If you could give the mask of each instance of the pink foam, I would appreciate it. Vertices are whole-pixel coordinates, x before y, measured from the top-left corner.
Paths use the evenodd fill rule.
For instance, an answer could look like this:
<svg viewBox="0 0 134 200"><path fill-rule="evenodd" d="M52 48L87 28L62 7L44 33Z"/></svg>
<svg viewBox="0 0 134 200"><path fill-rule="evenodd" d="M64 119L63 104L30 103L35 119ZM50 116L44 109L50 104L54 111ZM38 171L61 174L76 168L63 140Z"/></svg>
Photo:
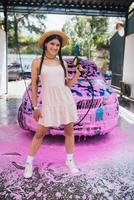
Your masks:
<svg viewBox="0 0 134 200"><path fill-rule="evenodd" d="M117 127L110 133L106 135L102 136L89 137L85 140L81 138L81 142L77 140L75 146L74 155L75 159L79 166L87 163L98 162L106 159L111 157L112 155L116 154L123 149L124 146L127 138L125 134L121 129ZM23 165L25 161L27 155L28 149L30 145L32 140L32 136L31 133L24 131L17 125L9 125L8 127L6 126L1 127L0 132L1 130L1 139L0 144L1 158L3 161L0 165L2 168L2 163L6 162L9 163L13 161L17 162L19 164ZM64 137L57 137L51 136L53 137L48 137L44 138L43 142L35 158L34 163L35 164L40 164L44 163L45 166L49 163L53 163L54 166L59 166L59 165L63 166L65 161L66 155L64 143ZM21 154L21 156L17 155L3 155L1 154L8 153L12 153L10 152L15 152Z"/></svg>

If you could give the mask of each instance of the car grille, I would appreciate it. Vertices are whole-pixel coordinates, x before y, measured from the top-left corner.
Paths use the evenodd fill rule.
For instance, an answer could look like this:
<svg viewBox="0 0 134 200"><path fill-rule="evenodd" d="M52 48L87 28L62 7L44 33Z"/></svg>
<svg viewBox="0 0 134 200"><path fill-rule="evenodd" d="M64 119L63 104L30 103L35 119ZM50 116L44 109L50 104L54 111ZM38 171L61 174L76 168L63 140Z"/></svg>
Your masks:
<svg viewBox="0 0 134 200"><path fill-rule="evenodd" d="M80 101L77 102L77 109L88 109L91 105L91 108L96 108L100 106L101 104L101 98L98 99L94 99L92 103L92 99L88 99Z"/></svg>

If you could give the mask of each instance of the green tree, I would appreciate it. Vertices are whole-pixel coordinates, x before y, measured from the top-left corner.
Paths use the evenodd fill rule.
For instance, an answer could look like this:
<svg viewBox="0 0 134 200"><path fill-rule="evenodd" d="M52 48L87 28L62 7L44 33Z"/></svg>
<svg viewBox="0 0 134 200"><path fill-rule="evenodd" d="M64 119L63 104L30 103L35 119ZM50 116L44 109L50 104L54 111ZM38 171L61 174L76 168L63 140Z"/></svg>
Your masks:
<svg viewBox="0 0 134 200"><path fill-rule="evenodd" d="M95 17L79 16L75 16L63 26L63 30L67 33L71 41L74 41L70 44L80 44L81 48L81 55L83 55L89 57L90 57L91 51L94 51L99 43L107 44L108 34L107 35L108 23L108 19L105 17ZM72 48L74 48L73 45Z"/></svg>
<svg viewBox="0 0 134 200"><path fill-rule="evenodd" d="M29 34L29 38L33 37L33 44L34 42L34 36L38 34L38 35L44 32L46 28L45 22L46 18L46 16L45 15L31 14L30 15L26 14L25 15L19 14L9 14L8 16L8 20L7 24L8 28L8 47L10 48L14 48L16 45L16 40ZM30 44L31 42L31 40L27 40L27 44ZM21 44L23 45L23 43L21 40ZM17 37L18 34L18 39ZM24 44L26 41L25 39L25 41ZM17 35L16 33L17 31Z"/></svg>

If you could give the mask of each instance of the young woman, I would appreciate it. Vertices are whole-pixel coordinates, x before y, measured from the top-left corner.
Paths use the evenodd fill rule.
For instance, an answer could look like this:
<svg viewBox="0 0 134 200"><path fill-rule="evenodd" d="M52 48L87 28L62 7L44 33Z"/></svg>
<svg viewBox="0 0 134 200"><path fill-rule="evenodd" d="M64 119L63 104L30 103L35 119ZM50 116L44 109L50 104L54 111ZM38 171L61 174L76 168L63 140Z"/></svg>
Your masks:
<svg viewBox="0 0 134 200"><path fill-rule="evenodd" d="M43 50L42 57L39 59L34 59L32 63L32 96L33 116L36 121L38 121L38 125L37 130L33 138L26 161L24 173L24 178L30 178L32 175L32 162L36 153L38 150L44 137L47 133L49 127L55 126L64 125L65 137L65 146L67 155L66 160L66 164L72 173L78 173L78 168L77 168L73 159L74 142L73 123L77 121L77 109L71 92L70 87L75 84L75 83L83 70L82 66L79 66L79 68L76 68L76 72L74 76L71 80L68 80L67 66L66 62L62 60L61 52L61 48L68 43L68 38L64 32L60 31L48 31L41 36L39 40L39 45ZM37 83L38 75L40 75L40 79L42 84L42 108L39 110L37 106ZM59 58L56 58L58 54Z"/></svg>

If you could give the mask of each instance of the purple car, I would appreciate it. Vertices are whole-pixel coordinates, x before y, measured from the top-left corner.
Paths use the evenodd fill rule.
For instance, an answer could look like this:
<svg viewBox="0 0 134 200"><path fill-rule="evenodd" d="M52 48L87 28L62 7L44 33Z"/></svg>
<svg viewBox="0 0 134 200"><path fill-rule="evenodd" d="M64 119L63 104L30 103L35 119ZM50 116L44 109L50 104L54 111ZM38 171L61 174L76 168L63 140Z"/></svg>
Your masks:
<svg viewBox="0 0 134 200"><path fill-rule="evenodd" d="M113 128L117 125L119 113L119 107L118 98L116 94L113 90L107 83L104 77L97 67L95 63L88 60L80 60L81 63L85 69L85 74L79 77L76 84L71 88L77 107L79 120L74 125L74 131L75 135L80 136L85 135L83 136L103 135L109 132ZM31 83L25 92L24 97L23 95L22 103L19 108L18 115L18 121L20 125L23 129L28 130L34 132L37 126L37 123L32 116L31 99ZM60 127L49 127L49 134L56 135L63 135L64 133L62 124ZM69 77L71 78L75 72L75 69L73 65L73 59L69 58L70 59L65 59L68 64L69 72ZM42 103L41 98L41 81L38 84L38 106L40 107Z"/></svg>

